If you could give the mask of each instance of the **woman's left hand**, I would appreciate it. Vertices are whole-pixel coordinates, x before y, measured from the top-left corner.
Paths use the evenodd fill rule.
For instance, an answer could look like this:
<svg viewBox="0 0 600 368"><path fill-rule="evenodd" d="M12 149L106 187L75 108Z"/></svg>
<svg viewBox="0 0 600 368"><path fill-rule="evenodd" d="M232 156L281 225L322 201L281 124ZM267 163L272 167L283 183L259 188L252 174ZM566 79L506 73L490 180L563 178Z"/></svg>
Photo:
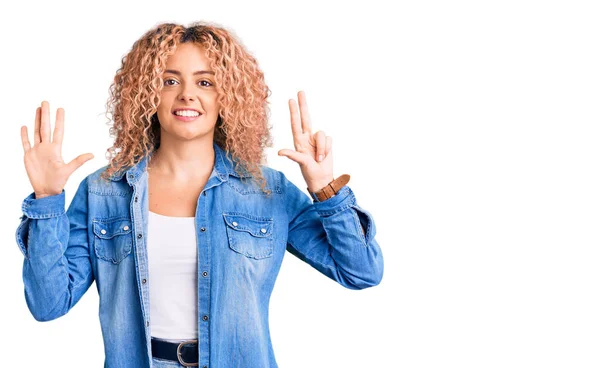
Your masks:
<svg viewBox="0 0 600 368"><path fill-rule="evenodd" d="M313 135L311 131L311 123L304 91L298 91L299 111L295 99L289 99L289 105L291 120L291 125L295 150L285 149L278 150L278 155L287 157L300 165L301 171L309 191L316 192L326 186L333 180L332 145L332 138L328 136L322 131L318 131Z"/></svg>

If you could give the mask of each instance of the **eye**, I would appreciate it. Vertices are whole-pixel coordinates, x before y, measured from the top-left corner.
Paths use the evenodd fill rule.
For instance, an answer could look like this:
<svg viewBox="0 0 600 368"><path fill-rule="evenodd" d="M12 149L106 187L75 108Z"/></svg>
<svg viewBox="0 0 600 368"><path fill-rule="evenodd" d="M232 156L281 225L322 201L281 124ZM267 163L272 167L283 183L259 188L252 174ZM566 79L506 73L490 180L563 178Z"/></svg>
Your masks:
<svg viewBox="0 0 600 368"><path fill-rule="evenodd" d="M164 81L164 85L168 86L172 86L175 85L175 83L178 83L175 79L170 78L165 80ZM214 85L210 82L211 81L206 80L203 80L199 82L203 87L210 87ZM171 82L176 82L174 83L170 83Z"/></svg>
<svg viewBox="0 0 600 368"><path fill-rule="evenodd" d="M166 79L164 82L164 84L168 86L172 86L174 84L169 84L167 83L171 81L175 82L175 80L173 79Z"/></svg>

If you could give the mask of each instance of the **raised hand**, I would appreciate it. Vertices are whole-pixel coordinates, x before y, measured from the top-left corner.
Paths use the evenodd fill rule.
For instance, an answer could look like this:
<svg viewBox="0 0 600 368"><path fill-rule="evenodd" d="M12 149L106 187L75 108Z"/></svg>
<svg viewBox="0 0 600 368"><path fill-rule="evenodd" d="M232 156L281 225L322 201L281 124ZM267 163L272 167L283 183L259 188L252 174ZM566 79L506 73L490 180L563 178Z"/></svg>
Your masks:
<svg viewBox="0 0 600 368"><path fill-rule="evenodd" d="M305 94L302 90L298 92L299 109L294 99L289 99L289 105L291 120L291 125L295 150L283 149L278 151L278 155L285 156L299 164L308 188L311 192L316 192L329 184L333 179L332 138L328 136L322 131L318 131L313 135L311 131L311 123Z"/></svg>
<svg viewBox="0 0 600 368"><path fill-rule="evenodd" d="M94 156L90 153L80 155L66 165L62 158L62 144L64 128L64 109L57 108L54 132L51 139L50 130L51 126L49 105L48 101L43 101L40 107L36 108L34 139L35 146L31 147L28 135L27 126L21 126L21 136L24 153L24 162L27 173L37 199L61 193L68 179L73 172Z"/></svg>

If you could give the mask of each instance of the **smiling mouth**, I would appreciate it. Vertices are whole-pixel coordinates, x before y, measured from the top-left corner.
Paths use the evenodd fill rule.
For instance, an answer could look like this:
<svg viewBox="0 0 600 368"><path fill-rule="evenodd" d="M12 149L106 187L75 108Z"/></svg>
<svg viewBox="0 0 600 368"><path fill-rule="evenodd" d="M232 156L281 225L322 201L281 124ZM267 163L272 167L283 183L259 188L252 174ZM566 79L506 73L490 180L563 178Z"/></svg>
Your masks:
<svg viewBox="0 0 600 368"><path fill-rule="evenodd" d="M179 115L174 112L172 114L179 117L187 117L185 118L192 117L198 117L203 115L202 113L198 112L198 115L186 116L188 115Z"/></svg>

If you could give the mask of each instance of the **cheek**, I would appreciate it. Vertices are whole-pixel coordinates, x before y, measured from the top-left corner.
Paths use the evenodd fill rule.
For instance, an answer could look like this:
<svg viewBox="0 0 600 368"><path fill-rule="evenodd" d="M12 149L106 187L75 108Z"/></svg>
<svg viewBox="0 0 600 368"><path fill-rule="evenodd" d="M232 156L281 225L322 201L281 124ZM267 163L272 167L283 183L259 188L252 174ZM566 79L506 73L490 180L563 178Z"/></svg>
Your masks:
<svg viewBox="0 0 600 368"><path fill-rule="evenodd" d="M165 101L164 97L161 97L161 101L159 105L157 107L157 113L160 114L166 112L164 111L168 111L168 109L165 103L163 102Z"/></svg>
<svg viewBox="0 0 600 368"><path fill-rule="evenodd" d="M159 121L163 121L171 115L171 113L169 110L169 109L159 106L157 110L157 114Z"/></svg>
<svg viewBox="0 0 600 368"><path fill-rule="evenodd" d="M167 105L160 103L157 107L157 112L158 114L162 114L169 111L168 110L166 106Z"/></svg>
<svg viewBox="0 0 600 368"><path fill-rule="evenodd" d="M208 98L201 101L205 109L213 111L216 113L219 109L219 104L218 104L216 96L212 97L211 95L211 98Z"/></svg>

